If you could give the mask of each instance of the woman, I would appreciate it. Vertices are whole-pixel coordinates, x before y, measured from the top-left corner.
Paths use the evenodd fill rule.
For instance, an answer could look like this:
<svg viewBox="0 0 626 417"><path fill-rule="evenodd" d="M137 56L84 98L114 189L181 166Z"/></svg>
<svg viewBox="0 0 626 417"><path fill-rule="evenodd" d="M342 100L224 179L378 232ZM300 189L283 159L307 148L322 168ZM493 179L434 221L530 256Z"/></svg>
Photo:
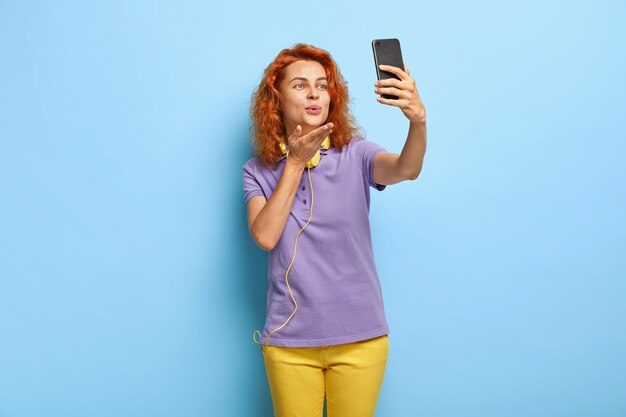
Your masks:
<svg viewBox="0 0 626 417"><path fill-rule="evenodd" d="M257 156L243 166L243 181L250 233L259 247L269 252L269 267L266 326L259 335L276 417L307 416L321 417L326 396L328 416L373 417L386 366L389 331L385 316L381 288L374 261L369 222L370 185L381 191L388 185L417 178L421 170L426 146L425 110L409 70L381 65L381 69L401 78L375 82L375 93L395 95L397 100L377 98L380 103L400 108L410 122L408 136L401 154L390 153L378 145L358 136L354 122L348 111L348 88L331 56L325 50L298 43L292 49L283 49L268 67L252 99L252 115Z"/></svg>

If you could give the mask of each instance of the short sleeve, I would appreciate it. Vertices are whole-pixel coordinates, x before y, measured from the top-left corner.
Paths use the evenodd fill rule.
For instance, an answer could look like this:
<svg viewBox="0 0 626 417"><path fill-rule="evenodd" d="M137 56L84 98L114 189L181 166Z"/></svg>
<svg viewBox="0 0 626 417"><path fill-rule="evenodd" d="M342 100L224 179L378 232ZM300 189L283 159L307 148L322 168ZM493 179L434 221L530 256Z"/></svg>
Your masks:
<svg viewBox="0 0 626 417"><path fill-rule="evenodd" d="M364 176L367 180L370 186L380 191L385 189L387 185L376 184L374 180L374 159L377 154L386 150L385 148L375 143L362 138L354 138L354 156L361 167Z"/></svg>
<svg viewBox="0 0 626 417"><path fill-rule="evenodd" d="M243 181L244 199L246 204L252 197L257 196L266 196L262 189L255 175L255 166L253 158L247 162L243 167Z"/></svg>

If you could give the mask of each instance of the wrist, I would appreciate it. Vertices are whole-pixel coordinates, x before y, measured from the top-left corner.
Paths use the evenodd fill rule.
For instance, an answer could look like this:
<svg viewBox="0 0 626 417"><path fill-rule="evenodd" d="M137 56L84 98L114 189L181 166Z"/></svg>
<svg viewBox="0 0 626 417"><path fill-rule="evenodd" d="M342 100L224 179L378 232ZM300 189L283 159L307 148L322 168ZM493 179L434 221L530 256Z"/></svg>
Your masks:
<svg viewBox="0 0 626 417"><path fill-rule="evenodd" d="M418 117L411 119L410 118L410 122L411 126L418 127L424 127L426 123L426 119L424 115L423 117Z"/></svg>
<svg viewBox="0 0 626 417"><path fill-rule="evenodd" d="M288 170L286 169L293 171L300 171L300 172L304 171L304 170L306 166L306 162L300 162L296 160L288 155L286 159L286 164L285 169Z"/></svg>
<svg viewBox="0 0 626 417"><path fill-rule="evenodd" d="M424 107L420 106L419 108L415 109L415 110L409 119L411 124L413 125L420 126L424 126L426 122L426 112Z"/></svg>

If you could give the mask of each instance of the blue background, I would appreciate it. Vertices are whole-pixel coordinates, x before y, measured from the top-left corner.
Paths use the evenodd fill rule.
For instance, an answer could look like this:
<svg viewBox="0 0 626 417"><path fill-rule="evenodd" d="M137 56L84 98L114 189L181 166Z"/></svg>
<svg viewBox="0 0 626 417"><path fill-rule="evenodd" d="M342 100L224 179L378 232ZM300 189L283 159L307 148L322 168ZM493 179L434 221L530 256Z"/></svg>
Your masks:
<svg viewBox="0 0 626 417"><path fill-rule="evenodd" d="M248 235L241 183L241 165L251 156L249 99L265 68L281 49L302 41L330 50L349 82L355 116L369 139L396 153L401 151L409 124L400 111L375 102L375 74L370 43L373 38L397 37L427 110L428 148L423 171L417 181L407 181L372 194L371 218L375 253L390 327L390 356L376 416L475 417L626 416L626 189L626 116L626 6L623 1L579 2L327 2L157 2L1 1L0 18L0 416L152 416L271 416L271 400L260 351L251 334L264 325L267 260Z"/></svg>

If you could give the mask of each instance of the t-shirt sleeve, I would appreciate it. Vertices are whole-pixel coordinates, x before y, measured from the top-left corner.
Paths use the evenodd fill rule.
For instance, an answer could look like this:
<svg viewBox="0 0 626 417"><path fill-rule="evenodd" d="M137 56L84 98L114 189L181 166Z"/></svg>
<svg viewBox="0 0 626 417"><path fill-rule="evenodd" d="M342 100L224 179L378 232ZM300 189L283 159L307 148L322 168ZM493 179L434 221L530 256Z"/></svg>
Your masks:
<svg viewBox="0 0 626 417"><path fill-rule="evenodd" d="M373 142L363 139L354 139L358 141L355 144L355 153L358 161L360 162L363 174L369 183L370 186L380 191L385 190L386 185L377 184L374 180L374 159L377 154L386 150L385 148Z"/></svg>
<svg viewBox="0 0 626 417"><path fill-rule="evenodd" d="M243 181L244 199L246 204L252 197L257 196L265 196L261 186L255 175L255 165L253 160L249 160L243 167Z"/></svg>

